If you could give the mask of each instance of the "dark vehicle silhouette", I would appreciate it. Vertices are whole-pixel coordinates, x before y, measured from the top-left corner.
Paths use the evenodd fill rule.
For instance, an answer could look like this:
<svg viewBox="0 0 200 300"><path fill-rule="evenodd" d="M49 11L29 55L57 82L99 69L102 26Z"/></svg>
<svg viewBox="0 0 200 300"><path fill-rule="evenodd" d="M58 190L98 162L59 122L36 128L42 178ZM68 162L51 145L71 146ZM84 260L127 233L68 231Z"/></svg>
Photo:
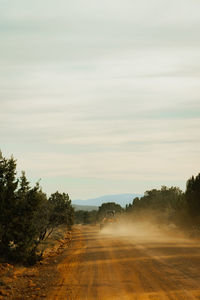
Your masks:
<svg viewBox="0 0 200 300"><path fill-rule="evenodd" d="M106 213L104 217L101 221L100 225L100 229L102 229L107 226L116 223L116 218L115 211L113 210L109 210L107 211L106 212Z"/></svg>

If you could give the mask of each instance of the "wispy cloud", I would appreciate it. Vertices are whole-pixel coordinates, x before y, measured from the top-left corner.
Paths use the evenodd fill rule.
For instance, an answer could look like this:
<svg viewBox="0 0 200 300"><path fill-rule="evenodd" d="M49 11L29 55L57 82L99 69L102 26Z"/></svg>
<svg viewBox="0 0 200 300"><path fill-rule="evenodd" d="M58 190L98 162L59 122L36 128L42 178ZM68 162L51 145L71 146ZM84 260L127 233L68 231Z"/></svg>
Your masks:
<svg viewBox="0 0 200 300"><path fill-rule="evenodd" d="M72 2L60 0L59 4L54 1L30 1L21 0L12 3L2 0L0 14L0 31L1 35L0 62L0 125L1 147L4 153L8 155L12 153L19 158L19 168L27 170L31 178L43 176L45 187L50 191L60 188L69 190L74 197L87 197L110 192L141 192L157 183L180 184L183 188L188 175L198 172L200 144L200 106L199 102L200 88L200 20L199 15L200 3L194 0L173 1L169 0L136 1L104 0L100 1L78 0Z"/></svg>

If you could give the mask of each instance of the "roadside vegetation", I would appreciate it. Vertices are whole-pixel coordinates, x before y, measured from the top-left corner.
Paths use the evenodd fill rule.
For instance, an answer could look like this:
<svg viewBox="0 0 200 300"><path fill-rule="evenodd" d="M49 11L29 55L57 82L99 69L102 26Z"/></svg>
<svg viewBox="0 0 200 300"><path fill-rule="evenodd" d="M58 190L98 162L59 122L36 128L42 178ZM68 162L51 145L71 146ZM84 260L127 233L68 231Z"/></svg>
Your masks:
<svg viewBox="0 0 200 300"><path fill-rule="evenodd" d="M116 213L118 215L124 212L124 210L120 205L115 203L116 202L106 202L108 203L103 203L98 209L98 210L87 211L79 210L75 211L75 223L78 224L96 224L100 222L104 217L107 211L110 210L114 210Z"/></svg>
<svg viewBox="0 0 200 300"><path fill-rule="evenodd" d="M162 186L160 190L154 189L145 192L144 196L140 198L135 198L132 203L126 206L126 215L135 220L140 221L145 219L149 219L161 225L169 225L174 226L179 229L183 230L191 235L195 237L200 235L200 173L196 177L192 176L186 183L186 192L181 191L178 187L170 187Z"/></svg>
<svg viewBox="0 0 200 300"><path fill-rule="evenodd" d="M63 225L70 229L73 224L96 224L100 222L108 210L114 210L118 216L122 216L123 220L130 220L140 222L147 219L160 225L167 225L174 226L187 232L192 236L200 236L200 174L194 177L189 178L186 184L186 191L184 192L177 187L170 187L162 186L161 189L153 189L145 192L143 197L133 199L132 203L123 208L114 202L104 203L100 206L98 210L86 211L80 210L74 211L68 194L56 192L47 197L38 181L32 188L29 182L24 171L22 171L21 176L17 178L16 161L13 157L7 159L0 154L0 259L3 261L10 261L28 264L33 264L42 258L43 252L41 244L45 245L45 241L59 226Z"/></svg>
<svg viewBox="0 0 200 300"><path fill-rule="evenodd" d="M137 197L133 199L133 201L124 208L114 202L104 203L99 207L98 211L75 211L75 223L88 224L95 224L100 222L104 217L107 211L114 210L117 216L125 221L132 222L151 222L160 226L167 226L179 229L185 232L192 237L200 236L200 173L195 177L193 176L189 178L186 184L186 191L184 192L178 187L170 187L162 186L161 189L153 189L145 192L143 197L139 198Z"/></svg>
<svg viewBox="0 0 200 300"><path fill-rule="evenodd" d="M42 258L43 251L39 251L40 244L46 240L59 225L66 225L69 230L73 223L74 213L69 196L68 194L56 192L47 197L38 181L32 188L27 179L24 170L19 178L17 176L17 165L16 160L12 157L8 159L4 157L0 154L0 256L1 260L17 262L28 264L33 264L38 260Z"/></svg>
<svg viewBox="0 0 200 300"><path fill-rule="evenodd" d="M97 220L97 210L88 211L82 210L75 210L74 219L75 224L96 224Z"/></svg>

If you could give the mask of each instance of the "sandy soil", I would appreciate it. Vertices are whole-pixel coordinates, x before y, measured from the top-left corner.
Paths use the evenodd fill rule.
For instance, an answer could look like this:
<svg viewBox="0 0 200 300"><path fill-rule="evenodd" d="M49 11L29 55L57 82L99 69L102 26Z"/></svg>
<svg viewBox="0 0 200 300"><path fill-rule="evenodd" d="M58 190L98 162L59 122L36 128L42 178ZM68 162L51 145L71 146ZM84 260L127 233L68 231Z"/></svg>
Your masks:
<svg viewBox="0 0 200 300"><path fill-rule="evenodd" d="M53 247L48 247L45 252L44 259L32 267L26 267L18 265L14 265L5 263L0 263L0 300L22 300L29 299L33 300L46 299L49 290L59 277L59 273L57 267L62 260L66 257L65 251L68 247L71 241L71 233L67 231L63 233L63 238L57 241L54 241Z"/></svg>
<svg viewBox="0 0 200 300"><path fill-rule="evenodd" d="M191 241L181 238L148 238L131 235L127 235L118 236L110 232L100 232L97 227L87 226L83 226L75 230L71 245L65 253L65 258L58 264L59 278L47 297L48 300L64 299L69 300L75 299L79 300L83 299L94 300L98 299L107 300L117 299L121 300L130 299L171 300L200 299L200 243L196 241Z"/></svg>

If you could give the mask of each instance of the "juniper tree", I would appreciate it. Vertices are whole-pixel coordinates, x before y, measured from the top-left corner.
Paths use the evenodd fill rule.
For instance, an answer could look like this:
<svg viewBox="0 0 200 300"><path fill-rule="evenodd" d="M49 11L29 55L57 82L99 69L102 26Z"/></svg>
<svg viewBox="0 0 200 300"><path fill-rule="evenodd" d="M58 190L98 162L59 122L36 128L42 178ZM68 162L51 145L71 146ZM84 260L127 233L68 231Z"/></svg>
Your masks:
<svg viewBox="0 0 200 300"><path fill-rule="evenodd" d="M4 158L1 154L0 159L0 253L4 255L8 253L10 248L10 244L13 239L12 225L14 221L15 211L16 213L17 201L16 192L18 185L18 181L16 177L16 160L12 157L9 159Z"/></svg>
<svg viewBox="0 0 200 300"><path fill-rule="evenodd" d="M199 226L200 226L200 173L195 177L193 176L187 181L186 188L185 196L188 208L188 211L191 218L192 222L193 223Z"/></svg>

